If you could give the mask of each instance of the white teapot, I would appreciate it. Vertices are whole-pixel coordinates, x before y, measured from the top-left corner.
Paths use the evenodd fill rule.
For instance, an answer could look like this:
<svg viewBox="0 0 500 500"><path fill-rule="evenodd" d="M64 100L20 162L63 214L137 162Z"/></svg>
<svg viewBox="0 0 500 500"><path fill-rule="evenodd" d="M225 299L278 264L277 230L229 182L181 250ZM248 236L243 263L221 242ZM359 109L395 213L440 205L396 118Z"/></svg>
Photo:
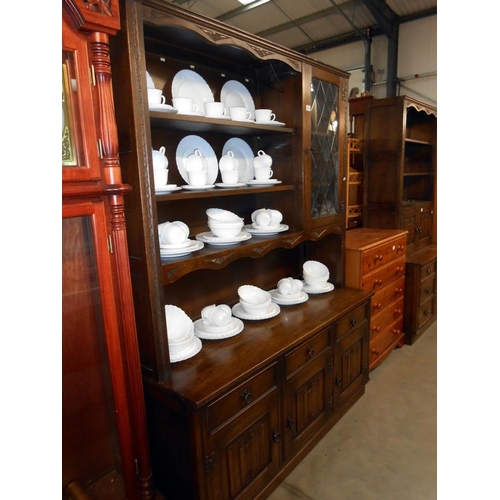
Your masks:
<svg viewBox="0 0 500 500"><path fill-rule="evenodd" d="M167 169L169 163L167 158L165 155L165 147L161 146L159 150L152 150L153 166L154 170L165 169Z"/></svg>

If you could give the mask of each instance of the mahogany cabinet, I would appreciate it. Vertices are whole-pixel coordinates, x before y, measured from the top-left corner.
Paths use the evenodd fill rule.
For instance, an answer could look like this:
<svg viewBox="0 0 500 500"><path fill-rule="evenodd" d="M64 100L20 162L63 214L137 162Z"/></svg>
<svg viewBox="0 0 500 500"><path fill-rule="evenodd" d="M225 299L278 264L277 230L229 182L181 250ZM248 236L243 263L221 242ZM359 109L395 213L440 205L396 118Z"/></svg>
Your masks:
<svg viewBox="0 0 500 500"><path fill-rule="evenodd" d="M153 499L150 461L130 276L124 212L124 196L131 189L121 181L112 90L109 51L109 37L115 35L120 26L118 2L94 2L90 5L83 1L63 1L62 18L62 93L63 97L62 170L62 497L70 499Z"/></svg>
<svg viewBox="0 0 500 500"><path fill-rule="evenodd" d="M437 249L436 245L430 245L413 253L407 258L406 271L405 296L404 325L405 340L407 344L413 344L421 335L437 318Z"/></svg>
<svg viewBox="0 0 500 500"><path fill-rule="evenodd" d="M375 292L371 299L370 340L370 369L377 367L386 359L397 345L402 345L404 340L403 327L403 321L405 281L406 241L407 235L406 231L369 228L359 228L348 231L346 239L346 285Z"/></svg>

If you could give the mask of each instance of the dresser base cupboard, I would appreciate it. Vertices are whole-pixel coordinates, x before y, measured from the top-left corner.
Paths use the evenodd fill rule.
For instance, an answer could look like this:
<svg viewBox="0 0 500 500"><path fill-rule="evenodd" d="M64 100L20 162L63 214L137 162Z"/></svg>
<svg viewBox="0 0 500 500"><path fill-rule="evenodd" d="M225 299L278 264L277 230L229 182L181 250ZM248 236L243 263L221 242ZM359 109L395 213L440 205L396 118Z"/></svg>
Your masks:
<svg viewBox="0 0 500 500"><path fill-rule="evenodd" d="M370 341L370 370L381 364L396 347L404 345L403 321L405 278L406 245L407 231L366 228L359 228L348 231L346 239L346 285L374 292L371 302Z"/></svg>
<svg viewBox="0 0 500 500"><path fill-rule="evenodd" d="M371 293L345 288L322 295L313 296L305 303L283 309L279 316L260 322L245 322L245 329L240 335L220 341L203 341L203 348L197 356L172 366L171 383L160 383L146 380L145 389L154 483L168 499L265 499L314 446L364 393L369 378L368 355L370 311L369 301Z"/></svg>
<svg viewBox="0 0 500 500"><path fill-rule="evenodd" d="M407 258L406 271L404 323L405 342L411 346L437 318L437 249L436 245L430 245L410 254Z"/></svg>

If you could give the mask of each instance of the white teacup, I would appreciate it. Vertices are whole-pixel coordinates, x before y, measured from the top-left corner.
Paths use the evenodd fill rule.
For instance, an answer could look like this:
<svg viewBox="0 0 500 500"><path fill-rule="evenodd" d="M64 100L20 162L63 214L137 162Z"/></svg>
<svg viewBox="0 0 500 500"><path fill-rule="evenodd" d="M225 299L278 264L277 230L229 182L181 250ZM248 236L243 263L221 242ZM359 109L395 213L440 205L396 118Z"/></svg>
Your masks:
<svg viewBox="0 0 500 500"><path fill-rule="evenodd" d="M160 243L167 245L175 245L184 243L187 239L189 235L189 228L186 224L181 221L176 221L172 222L166 222L158 225Z"/></svg>
<svg viewBox="0 0 500 500"><path fill-rule="evenodd" d="M162 168L164 169L156 169L153 171L154 175L154 183L155 187L159 187L164 186L168 183L168 173L169 173L168 169Z"/></svg>
<svg viewBox="0 0 500 500"><path fill-rule="evenodd" d="M193 153L188 156L185 161L185 168L187 172L194 171L200 171L208 169L208 162L203 156L202 152L197 149Z"/></svg>
<svg viewBox="0 0 500 500"><path fill-rule="evenodd" d="M152 150L153 167L155 170L158 169L164 169L168 168L168 164L169 164L167 157L165 155L165 147L161 146L159 150Z"/></svg>
<svg viewBox="0 0 500 500"><path fill-rule="evenodd" d="M270 168L272 165L273 161L271 156L267 154L262 150L259 150L257 154L256 158L259 158L263 163L265 165ZM259 160L259 165L260 167L261 163Z"/></svg>
<svg viewBox="0 0 500 500"><path fill-rule="evenodd" d="M252 213L251 218L254 225L254 226L263 227L271 225L272 219L272 215L270 211L266 209L258 209Z"/></svg>
<svg viewBox="0 0 500 500"><path fill-rule="evenodd" d="M255 112L255 121L258 123L264 123L274 121L276 117L274 113L273 114L271 109L256 109Z"/></svg>
<svg viewBox="0 0 500 500"><path fill-rule="evenodd" d="M192 170L187 172L189 183L192 186L205 186L207 183L207 170Z"/></svg>
<svg viewBox="0 0 500 500"><path fill-rule="evenodd" d="M272 177L273 173L273 172L270 168L264 167L262 168L255 168L254 171L254 176L256 180L268 180Z"/></svg>
<svg viewBox="0 0 500 500"><path fill-rule="evenodd" d="M239 171L237 170L221 170L221 174L222 182L225 184L235 184L238 182L239 176Z"/></svg>
<svg viewBox="0 0 500 500"><path fill-rule="evenodd" d="M162 95L162 89L148 88L148 103L151 104L165 104L166 100L166 99L164 95Z"/></svg>
<svg viewBox="0 0 500 500"><path fill-rule="evenodd" d="M173 98L172 103L173 101L173 107L176 108L179 113L194 113L198 112L198 108L197 104L193 103L193 99L185 97L176 97L178 98Z"/></svg>
<svg viewBox="0 0 500 500"><path fill-rule="evenodd" d="M226 170L237 170L239 166L238 161L234 156L234 153L231 151L229 151L219 159L219 167L221 171Z"/></svg>
<svg viewBox="0 0 500 500"><path fill-rule="evenodd" d="M227 305L223 304L219 305L212 304L203 308L201 312L202 322L204 329L208 331L218 330L226 328L231 324L232 317L232 313L231 308Z"/></svg>
<svg viewBox="0 0 500 500"><path fill-rule="evenodd" d="M226 116L227 112L227 111L222 102L206 102L204 103L205 109L205 113L207 117L215 117L215 118L219 117Z"/></svg>
<svg viewBox="0 0 500 500"><path fill-rule="evenodd" d="M287 296L290 298L295 298L299 296L301 291L302 291L303 285L302 281L289 277L288 278L284 278L279 281L277 286L278 292L282 295Z"/></svg>
<svg viewBox="0 0 500 500"><path fill-rule="evenodd" d="M250 111L248 111L247 107L237 106L233 106L235 107L230 107L229 110L230 116L233 120L240 121L250 120L252 115Z"/></svg>

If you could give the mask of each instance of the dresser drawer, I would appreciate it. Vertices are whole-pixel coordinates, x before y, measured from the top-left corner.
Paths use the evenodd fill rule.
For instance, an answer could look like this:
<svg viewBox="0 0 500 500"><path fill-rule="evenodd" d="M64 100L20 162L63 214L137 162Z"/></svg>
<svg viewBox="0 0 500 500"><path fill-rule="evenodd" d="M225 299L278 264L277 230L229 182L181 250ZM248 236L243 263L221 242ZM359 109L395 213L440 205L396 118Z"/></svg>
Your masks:
<svg viewBox="0 0 500 500"><path fill-rule="evenodd" d="M405 235L391 241L381 244L375 248L363 252L361 262L361 271L363 275L373 271L401 256L405 255L406 251L406 235Z"/></svg>
<svg viewBox="0 0 500 500"><path fill-rule="evenodd" d="M312 359L317 357L326 350L331 348L331 330L328 328L313 337L289 353L285 356L286 364L286 373L287 377L294 373Z"/></svg>
<svg viewBox="0 0 500 500"><path fill-rule="evenodd" d="M419 306L418 313L418 322L419 326L423 325L426 322L432 318L436 312L436 301L433 297Z"/></svg>
<svg viewBox="0 0 500 500"><path fill-rule="evenodd" d="M336 322L336 342L338 342L348 334L352 330L358 327L368 320L368 311L366 305L363 305L341 319Z"/></svg>
<svg viewBox="0 0 500 500"><path fill-rule="evenodd" d="M432 280L428 280L424 282L425 283L421 285L419 295L419 305L423 304L426 301L433 296L436 292L436 283L437 281L435 275Z"/></svg>
<svg viewBox="0 0 500 500"><path fill-rule="evenodd" d="M367 275L362 277L361 290L373 290L378 291L393 281L403 276L405 272L405 255L388 264L376 271Z"/></svg>
<svg viewBox="0 0 500 500"><path fill-rule="evenodd" d="M404 276L391 283L384 288L379 290L371 299L371 315L372 317L380 312L388 306L392 302L396 300L404 295L405 278Z"/></svg>
<svg viewBox="0 0 500 500"><path fill-rule="evenodd" d="M373 317L372 318L370 324L370 334L371 338L375 338L379 334L390 324L399 319L403 317L404 307L404 297L402 297L395 302L391 304L384 310L379 314Z"/></svg>
<svg viewBox="0 0 500 500"><path fill-rule="evenodd" d="M250 406L261 397L272 389L276 387L277 373L276 375L277 365L276 363L251 378L214 402L208 405L207 410L208 427L211 435L224 424L238 414Z"/></svg>
<svg viewBox="0 0 500 500"><path fill-rule="evenodd" d="M431 275L436 273L437 269L437 261L435 260L426 265L422 267L421 272L420 281L423 281L422 282L431 276Z"/></svg>
<svg viewBox="0 0 500 500"><path fill-rule="evenodd" d="M374 339L370 341L370 366L376 363L377 359L383 355L391 346L395 346L402 334L403 317L401 317L398 321L392 324Z"/></svg>

